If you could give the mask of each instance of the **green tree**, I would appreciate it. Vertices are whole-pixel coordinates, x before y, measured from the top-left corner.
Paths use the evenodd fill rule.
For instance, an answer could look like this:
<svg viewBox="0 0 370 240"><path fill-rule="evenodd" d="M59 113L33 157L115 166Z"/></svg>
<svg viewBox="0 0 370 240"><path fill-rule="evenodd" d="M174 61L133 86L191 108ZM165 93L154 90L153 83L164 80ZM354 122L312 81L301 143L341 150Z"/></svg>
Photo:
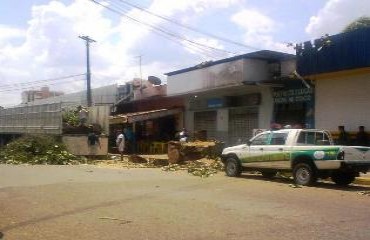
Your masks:
<svg viewBox="0 0 370 240"><path fill-rule="evenodd" d="M370 27L370 17L364 16L357 19L348 25L344 28L343 32L348 32L359 29L364 28Z"/></svg>

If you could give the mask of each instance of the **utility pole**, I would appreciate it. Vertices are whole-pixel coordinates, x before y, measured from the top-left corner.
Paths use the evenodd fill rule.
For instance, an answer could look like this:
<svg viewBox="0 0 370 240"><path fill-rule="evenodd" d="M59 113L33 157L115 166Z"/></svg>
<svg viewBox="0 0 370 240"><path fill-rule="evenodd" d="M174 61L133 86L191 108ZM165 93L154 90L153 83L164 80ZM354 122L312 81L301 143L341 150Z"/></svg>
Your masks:
<svg viewBox="0 0 370 240"><path fill-rule="evenodd" d="M78 37L86 41L86 55L87 61L86 59L87 67L86 77L87 83L87 106L90 107L92 106L92 102L91 87L91 81L90 64L90 60L89 51L90 43L95 42L97 42L88 36L80 36Z"/></svg>

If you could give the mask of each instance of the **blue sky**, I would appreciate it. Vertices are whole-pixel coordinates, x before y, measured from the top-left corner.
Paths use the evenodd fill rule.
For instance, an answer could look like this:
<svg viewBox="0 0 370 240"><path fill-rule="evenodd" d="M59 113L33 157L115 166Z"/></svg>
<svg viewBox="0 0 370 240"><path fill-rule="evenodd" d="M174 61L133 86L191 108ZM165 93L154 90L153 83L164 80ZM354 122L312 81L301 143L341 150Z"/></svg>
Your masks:
<svg viewBox="0 0 370 240"><path fill-rule="evenodd" d="M91 45L91 61L94 87L115 83L123 83L140 76L138 55L142 55L142 74L145 79L149 75L156 75L165 80L163 73L195 65L205 61L214 60L262 49L267 49L294 53L293 49L286 47L287 42L295 43L317 38L327 33L334 34L338 33L353 20L370 12L370 1L366 0L194 0L96 0L104 5L151 26L160 34L154 33L143 25L116 14L88 0L1 0L0 5L0 106L10 106L20 103L21 90L36 89L51 82L45 81L34 83L35 81L85 73L85 47L78 35L88 35L97 41ZM124 4L124 2L140 6L151 12L170 18L184 25L243 44L250 47L243 47L188 30ZM75 78L52 82L51 88L68 92L84 90L83 77Z"/></svg>

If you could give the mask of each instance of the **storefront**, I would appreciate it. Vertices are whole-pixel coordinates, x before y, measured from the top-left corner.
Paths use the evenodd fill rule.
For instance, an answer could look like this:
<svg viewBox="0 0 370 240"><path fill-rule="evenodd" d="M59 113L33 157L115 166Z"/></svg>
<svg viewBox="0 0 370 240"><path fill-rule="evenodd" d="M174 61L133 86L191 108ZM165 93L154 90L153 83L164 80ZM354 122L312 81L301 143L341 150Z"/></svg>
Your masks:
<svg viewBox="0 0 370 240"><path fill-rule="evenodd" d="M303 84L300 80L290 80L285 83L283 89L281 88L274 89L273 94L274 106L273 123L279 124L283 126L287 125L291 125L292 127L305 128L315 128L314 119L314 90L313 86L308 87Z"/></svg>
<svg viewBox="0 0 370 240"><path fill-rule="evenodd" d="M142 112L138 112L114 115L110 117L110 136L112 136L111 145L114 148L115 131L119 130L123 130L128 141L128 145L127 152L157 154L166 152L166 143L171 140L175 140L175 135L182 124L183 110L179 108L173 109L162 109Z"/></svg>
<svg viewBox="0 0 370 240"><path fill-rule="evenodd" d="M270 101L268 97L271 93L267 89L263 92L261 89L250 93L241 94L242 91L233 92L229 90L218 96L210 96L198 97L197 99L190 101L189 109L186 113L186 124L193 136L196 136L198 132L203 132L208 140L216 140L224 142L228 146L244 142L253 136L254 129L262 128L266 128L266 124L262 121L266 118L270 119L272 108L272 100ZM227 94L229 96L221 96Z"/></svg>

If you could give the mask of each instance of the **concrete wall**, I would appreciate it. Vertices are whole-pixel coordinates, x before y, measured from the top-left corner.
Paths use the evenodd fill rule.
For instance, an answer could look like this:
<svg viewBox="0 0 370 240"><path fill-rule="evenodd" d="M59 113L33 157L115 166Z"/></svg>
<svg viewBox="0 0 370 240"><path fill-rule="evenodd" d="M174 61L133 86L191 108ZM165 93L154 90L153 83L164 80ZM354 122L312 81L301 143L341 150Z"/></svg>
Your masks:
<svg viewBox="0 0 370 240"><path fill-rule="evenodd" d="M227 86L231 86L241 84L243 77L243 60L238 60L236 61L228 62L187 72L175 75L168 76L167 81L167 94L170 95L182 94L221 87Z"/></svg>
<svg viewBox="0 0 370 240"><path fill-rule="evenodd" d="M282 61L281 64L281 75L283 76L287 76L291 74L292 72L296 70L296 60L294 59L290 59L292 60Z"/></svg>
<svg viewBox="0 0 370 240"><path fill-rule="evenodd" d="M343 125L349 131L357 131L359 125L363 125L368 130L370 130L370 74L344 77L338 78L316 80L316 93L315 120L316 128L321 128L329 130L336 131L338 125Z"/></svg>
<svg viewBox="0 0 370 240"><path fill-rule="evenodd" d="M254 59L244 59L243 70L243 81L253 81L251 82L267 80L270 78L269 72L268 65L267 61Z"/></svg>
<svg viewBox="0 0 370 240"><path fill-rule="evenodd" d="M106 137L100 137L101 148L100 149L98 145L95 149L93 148L88 146L87 136L83 135L84 136L78 135L64 135L62 138L63 143L65 144L69 152L75 155L80 156L86 156L103 155L107 155L108 151L108 138Z"/></svg>
<svg viewBox="0 0 370 240"><path fill-rule="evenodd" d="M272 94L272 89L267 87L263 87L265 88L261 88L261 103L259 107L259 122L258 120L259 125L258 128L263 129L270 129L272 117L273 115L273 108L274 106Z"/></svg>
<svg viewBox="0 0 370 240"><path fill-rule="evenodd" d="M96 124L94 123L100 124L104 133L107 134L109 134L109 118L111 111L111 107L109 106L94 106L89 109L88 119L88 123L91 124Z"/></svg>

